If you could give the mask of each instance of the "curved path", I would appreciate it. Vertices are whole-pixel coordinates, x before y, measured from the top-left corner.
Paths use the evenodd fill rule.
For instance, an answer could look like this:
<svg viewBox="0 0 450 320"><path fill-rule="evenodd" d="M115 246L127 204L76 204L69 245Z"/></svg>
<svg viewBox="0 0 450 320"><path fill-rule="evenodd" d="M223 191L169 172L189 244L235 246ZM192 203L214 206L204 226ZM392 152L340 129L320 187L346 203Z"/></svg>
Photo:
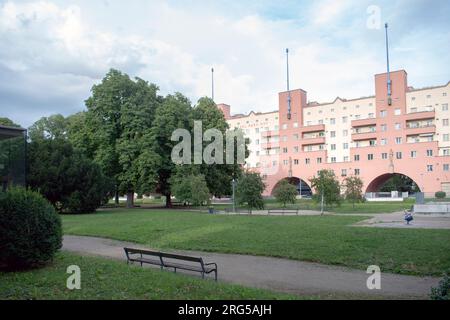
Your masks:
<svg viewBox="0 0 450 320"><path fill-rule="evenodd" d="M381 290L367 290L366 282L369 275L365 271L346 268L292 260L267 257L190 251L172 250L172 252L203 257L207 261L217 262L219 269L219 281L223 281L248 286L301 295L319 295L323 298L329 297L338 298L414 298L427 299L431 286L436 286L440 279L431 277L419 277L381 273ZM143 246L132 243L92 237L64 235L63 250L90 255L97 255L125 261L123 248L127 246L145 248Z"/></svg>

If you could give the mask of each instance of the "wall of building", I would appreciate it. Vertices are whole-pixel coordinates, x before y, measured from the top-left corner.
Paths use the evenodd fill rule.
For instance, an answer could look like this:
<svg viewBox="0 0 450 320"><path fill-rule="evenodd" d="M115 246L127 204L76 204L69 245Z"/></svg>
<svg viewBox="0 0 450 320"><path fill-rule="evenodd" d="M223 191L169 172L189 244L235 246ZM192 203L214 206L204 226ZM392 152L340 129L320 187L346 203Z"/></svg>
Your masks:
<svg viewBox="0 0 450 320"><path fill-rule="evenodd" d="M297 177L309 184L309 179L323 169L332 169L342 181L346 176L358 175L363 179L365 191L377 191L381 184L395 173L407 175L417 183L421 190L430 195L450 185L450 122L450 81L447 85L422 89L408 87L407 73L403 70L389 73L392 84L392 96L388 98L386 73L375 75L374 82L374 96L348 100L339 98L330 103L307 102L307 93L300 89L279 93L279 107L277 112L234 116L228 119L230 126L241 128L250 139L250 156L247 162L247 168L257 169L264 176L267 186L265 194L270 195L277 182L286 177ZM288 116L288 99L289 95L291 103L290 116Z"/></svg>

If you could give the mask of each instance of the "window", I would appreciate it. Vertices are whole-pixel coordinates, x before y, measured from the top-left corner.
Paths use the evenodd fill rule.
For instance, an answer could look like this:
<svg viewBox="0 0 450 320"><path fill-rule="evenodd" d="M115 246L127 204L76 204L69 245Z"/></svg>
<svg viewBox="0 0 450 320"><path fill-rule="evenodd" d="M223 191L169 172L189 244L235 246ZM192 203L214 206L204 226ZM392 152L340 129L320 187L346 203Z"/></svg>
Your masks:
<svg viewBox="0 0 450 320"><path fill-rule="evenodd" d="M369 143L370 146L376 146L376 140L370 140Z"/></svg>
<svg viewBox="0 0 450 320"><path fill-rule="evenodd" d="M320 164L322 163L322 157L321 159L320 157L316 159L317 163Z"/></svg>
<svg viewBox="0 0 450 320"><path fill-rule="evenodd" d="M259 133L259 128L255 128L255 133Z"/></svg>
<svg viewBox="0 0 450 320"><path fill-rule="evenodd" d="M401 144L402 142L402 138L400 137L396 137L396 141L395 139L396 143L397 144Z"/></svg>
<svg viewBox="0 0 450 320"><path fill-rule="evenodd" d="M426 97L427 99L431 98L431 95L427 95Z"/></svg>
<svg viewBox="0 0 450 320"><path fill-rule="evenodd" d="M330 134L331 138L337 137L336 136L336 131L331 131Z"/></svg>
<svg viewBox="0 0 450 320"><path fill-rule="evenodd" d="M288 148L284 147L283 149L283 153L288 153Z"/></svg>
<svg viewBox="0 0 450 320"><path fill-rule="evenodd" d="M331 162L334 163L336 162L336 157L331 157Z"/></svg>
<svg viewBox="0 0 450 320"><path fill-rule="evenodd" d="M260 155L260 151L256 151L256 156L259 156Z"/></svg>
<svg viewBox="0 0 450 320"><path fill-rule="evenodd" d="M388 159L388 154L386 153L382 153L382 159L384 160Z"/></svg>
<svg viewBox="0 0 450 320"><path fill-rule="evenodd" d="M417 98L413 97L411 99L412 101L416 101L414 100Z"/></svg>
<svg viewBox="0 0 450 320"><path fill-rule="evenodd" d="M283 165L288 165L289 161L288 163L288 160L283 160Z"/></svg>
<svg viewBox="0 0 450 320"><path fill-rule="evenodd" d="M443 134L443 141L450 141L450 139L449 134Z"/></svg>
<svg viewBox="0 0 450 320"><path fill-rule="evenodd" d="M396 152L396 159L402 159L402 152Z"/></svg>
<svg viewBox="0 0 450 320"><path fill-rule="evenodd" d="M374 159L374 158L373 154L368 154L368 159L369 161Z"/></svg>
<svg viewBox="0 0 450 320"><path fill-rule="evenodd" d="M442 122L443 126L449 126L449 119L443 119Z"/></svg>
<svg viewBox="0 0 450 320"><path fill-rule="evenodd" d="M442 111L448 111L448 104L442 104Z"/></svg>
<svg viewBox="0 0 450 320"><path fill-rule="evenodd" d="M344 156L343 160L344 162L348 162L349 161L349 157L348 156Z"/></svg>
<svg viewBox="0 0 450 320"><path fill-rule="evenodd" d="M432 172L433 170L433 165L427 165L427 172Z"/></svg>
<svg viewBox="0 0 450 320"><path fill-rule="evenodd" d="M310 158L306 158L305 160L305 164L310 164Z"/></svg>
<svg viewBox="0 0 450 320"><path fill-rule="evenodd" d="M396 123L395 125L395 129L397 130L401 130L401 124L400 123Z"/></svg>
<svg viewBox="0 0 450 320"><path fill-rule="evenodd" d="M372 118L370 119L374 118L374 113L369 113L368 116L368 118Z"/></svg>
<svg viewBox="0 0 450 320"><path fill-rule="evenodd" d="M401 109L395 109L394 113L397 117L397 115L401 115Z"/></svg>
<svg viewBox="0 0 450 320"><path fill-rule="evenodd" d="M299 152L299 148L300 147L296 146L294 148L294 153L298 153Z"/></svg>
<svg viewBox="0 0 450 320"><path fill-rule="evenodd" d="M386 145L387 144L387 140L388 139L384 138L382 139L381 140L381 145Z"/></svg>
<svg viewBox="0 0 450 320"><path fill-rule="evenodd" d="M299 134L294 134L293 136L294 140L299 140Z"/></svg>
<svg viewBox="0 0 450 320"><path fill-rule="evenodd" d="M450 149L444 149L443 152L444 157L445 156L449 156L450 154Z"/></svg>
<svg viewBox="0 0 450 320"><path fill-rule="evenodd" d="M354 161L359 161L360 159L360 155L354 155Z"/></svg>
<svg viewBox="0 0 450 320"><path fill-rule="evenodd" d="M386 124L382 124L381 127L381 131L384 131L382 132L387 131L387 125Z"/></svg>
<svg viewBox="0 0 450 320"><path fill-rule="evenodd" d="M384 118L384 116L385 118L387 114L386 110L382 110L381 112L380 110L380 117Z"/></svg>
<svg viewBox="0 0 450 320"><path fill-rule="evenodd" d="M283 130L287 129L287 124L282 124L282 128Z"/></svg>
<svg viewBox="0 0 450 320"><path fill-rule="evenodd" d="M412 113L416 113L417 111L417 107L414 107L410 109L411 114Z"/></svg>
<svg viewBox="0 0 450 320"><path fill-rule="evenodd" d="M255 140L256 145L259 145L260 144L260 140L258 139Z"/></svg>
<svg viewBox="0 0 450 320"><path fill-rule="evenodd" d="M443 164L443 171L449 171L449 164Z"/></svg>
<svg viewBox="0 0 450 320"><path fill-rule="evenodd" d="M429 149L426 151L426 153L428 157L432 157L433 155L433 150Z"/></svg>
<svg viewBox="0 0 450 320"><path fill-rule="evenodd" d="M348 149L349 146L348 143L343 143L343 149Z"/></svg>
<svg viewBox="0 0 450 320"><path fill-rule="evenodd" d="M441 95L446 96L447 96L447 93L445 92Z"/></svg>
<svg viewBox="0 0 450 320"><path fill-rule="evenodd" d="M411 151L410 154L411 158L416 158L417 156L417 151Z"/></svg>
<svg viewBox="0 0 450 320"><path fill-rule="evenodd" d="M294 123L293 124L293 128L298 128L298 123L296 122Z"/></svg>
<svg viewBox="0 0 450 320"><path fill-rule="evenodd" d="M347 175L347 169L342 169L341 171L341 175L342 177L346 177Z"/></svg>
<svg viewBox="0 0 450 320"><path fill-rule="evenodd" d="M356 120L360 119L360 115L358 114L359 115L355 115L355 120Z"/></svg>
<svg viewBox="0 0 450 320"><path fill-rule="evenodd" d="M354 169L354 175L359 176L360 174L360 169Z"/></svg>
<svg viewBox="0 0 450 320"><path fill-rule="evenodd" d="M298 159L294 159L294 165L298 165L299 164L299 160Z"/></svg>
<svg viewBox="0 0 450 320"><path fill-rule="evenodd" d="M349 117L345 116L343 117L342 118L342 123L347 123L348 119L348 118Z"/></svg>
<svg viewBox="0 0 450 320"><path fill-rule="evenodd" d="M344 137L348 136L348 130L343 130L343 135Z"/></svg>
<svg viewBox="0 0 450 320"><path fill-rule="evenodd" d="M335 118L330 118L330 124L333 125L334 125L336 121Z"/></svg>
<svg viewBox="0 0 450 320"><path fill-rule="evenodd" d="M307 146L307 151L312 151L312 146Z"/></svg>
<svg viewBox="0 0 450 320"><path fill-rule="evenodd" d="M331 150L336 150L336 144L331 144Z"/></svg>

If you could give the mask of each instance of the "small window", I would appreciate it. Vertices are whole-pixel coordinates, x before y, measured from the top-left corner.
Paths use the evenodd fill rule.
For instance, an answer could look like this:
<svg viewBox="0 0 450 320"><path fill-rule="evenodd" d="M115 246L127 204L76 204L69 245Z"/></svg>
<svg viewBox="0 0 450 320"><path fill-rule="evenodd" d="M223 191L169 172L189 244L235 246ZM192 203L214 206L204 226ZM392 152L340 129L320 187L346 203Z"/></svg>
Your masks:
<svg viewBox="0 0 450 320"><path fill-rule="evenodd" d="M433 165L427 165L427 172L433 172Z"/></svg>
<svg viewBox="0 0 450 320"><path fill-rule="evenodd" d="M388 159L388 154L386 153L382 153L382 159L384 160Z"/></svg>
<svg viewBox="0 0 450 320"><path fill-rule="evenodd" d="M354 161L359 161L360 159L360 155L354 155Z"/></svg>
<svg viewBox="0 0 450 320"><path fill-rule="evenodd" d="M396 141L395 139L396 143L397 144L401 144L402 142L402 138L400 137L396 137Z"/></svg>
<svg viewBox="0 0 450 320"><path fill-rule="evenodd" d="M444 164L443 167L443 171L449 171L449 164Z"/></svg>
<svg viewBox="0 0 450 320"><path fill-rule="evenodd" d="M305 164L310 164L310 158L306 158L305 160Z"/></svg>
<svg viewBox="0 0 450 320"><path fill-rule="evenodd" d="M396 152L396 158L398 159L402 159L402 152Z"/></svg>
<svg viewBox="0 0 450 320"><path fill-rule="evenodd" d="M416 158L417 156L417 151L411 151L410 156L411 154L411 158Z"/></svg>
<svg viewBox="0 0 450 320"><path fill-rule="evenodd" d="M381 112L380 110L380 117L384 118L384 116L385 118L387 114L386 110L382 110Z"/></svg>
<svg viewBox="0 0 450 320"><path fill-rule="evenodd" d="M382 124L381 127L381 131L384 131L382 132L387 131L387 125L386 124Z"/></svg>
<svg viewBox="0 0 450 320"><path fill-rule="evenodd" d="M360 169L354 169L354 174L357 176L361 175L360 174Z"/></svg>
<svg viewBox="0 0 450 320"><path fill-rule="evenodd" d="M433 150L429 149L426 151L426 153L428 157L432 157L433 155Z"/></svg>
<svg viewBox="0 0 450 320"><path fill-rule="evenodd" d="M330 134L331 138L337 137L336 136L336 131L331 131Z"/></svg>
<svg viewBox="0 0 450 320"><path fill-rule="evenodd" d="M374 159L374 155L372 154L368 154L368 159L369 161Z"/></svg>
<svg viewBox="0 0 450 320"><path fill-rule="evenodd" d="M330 118L330 124L333 125L334 125L336 121L335 118Z"/></svg>
<svg viewBox="0 0 450 320"><path fill-rule="evenodd" d="M331 157L331 161L332 163L336 163L336 157Z"/></svg>
<svg viewBox="0 0 450 320"><path fill-rule="evenodd" d="M341 175L342 177L346 177L347 175L347 169L342 169L341 171Z"/></svg>
<svg viewBox="0 0 450 320"><path fill-rule="evenodd" d="M395 112L394 113L396 116L401 115L401 109L395 109Z"/></svg>
<svg viewBox="0 0 450 320"><path fill-rule="evenodd" d="M336 144L331 144L331 150L336 150Z"/></svg>
<svg viewBox="0 0 450 320"><path fill-rule="evenodd" d="M343 149L348 149L349 147L348 143L343 143Z"/></svg>

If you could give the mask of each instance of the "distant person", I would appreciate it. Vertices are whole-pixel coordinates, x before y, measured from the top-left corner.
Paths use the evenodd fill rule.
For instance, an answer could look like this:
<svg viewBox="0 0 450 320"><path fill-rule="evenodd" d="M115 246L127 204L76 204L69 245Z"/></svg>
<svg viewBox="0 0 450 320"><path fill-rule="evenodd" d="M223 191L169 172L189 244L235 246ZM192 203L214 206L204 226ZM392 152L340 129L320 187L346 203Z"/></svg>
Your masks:
<svg viewBox="0 0 450 320"><path fill-rule="evenodd" d="M405 210L404 214L404 218L406 222L407 226L408 225L410 224L410 220L411 221L414 219L410 210Z"/></svg>

